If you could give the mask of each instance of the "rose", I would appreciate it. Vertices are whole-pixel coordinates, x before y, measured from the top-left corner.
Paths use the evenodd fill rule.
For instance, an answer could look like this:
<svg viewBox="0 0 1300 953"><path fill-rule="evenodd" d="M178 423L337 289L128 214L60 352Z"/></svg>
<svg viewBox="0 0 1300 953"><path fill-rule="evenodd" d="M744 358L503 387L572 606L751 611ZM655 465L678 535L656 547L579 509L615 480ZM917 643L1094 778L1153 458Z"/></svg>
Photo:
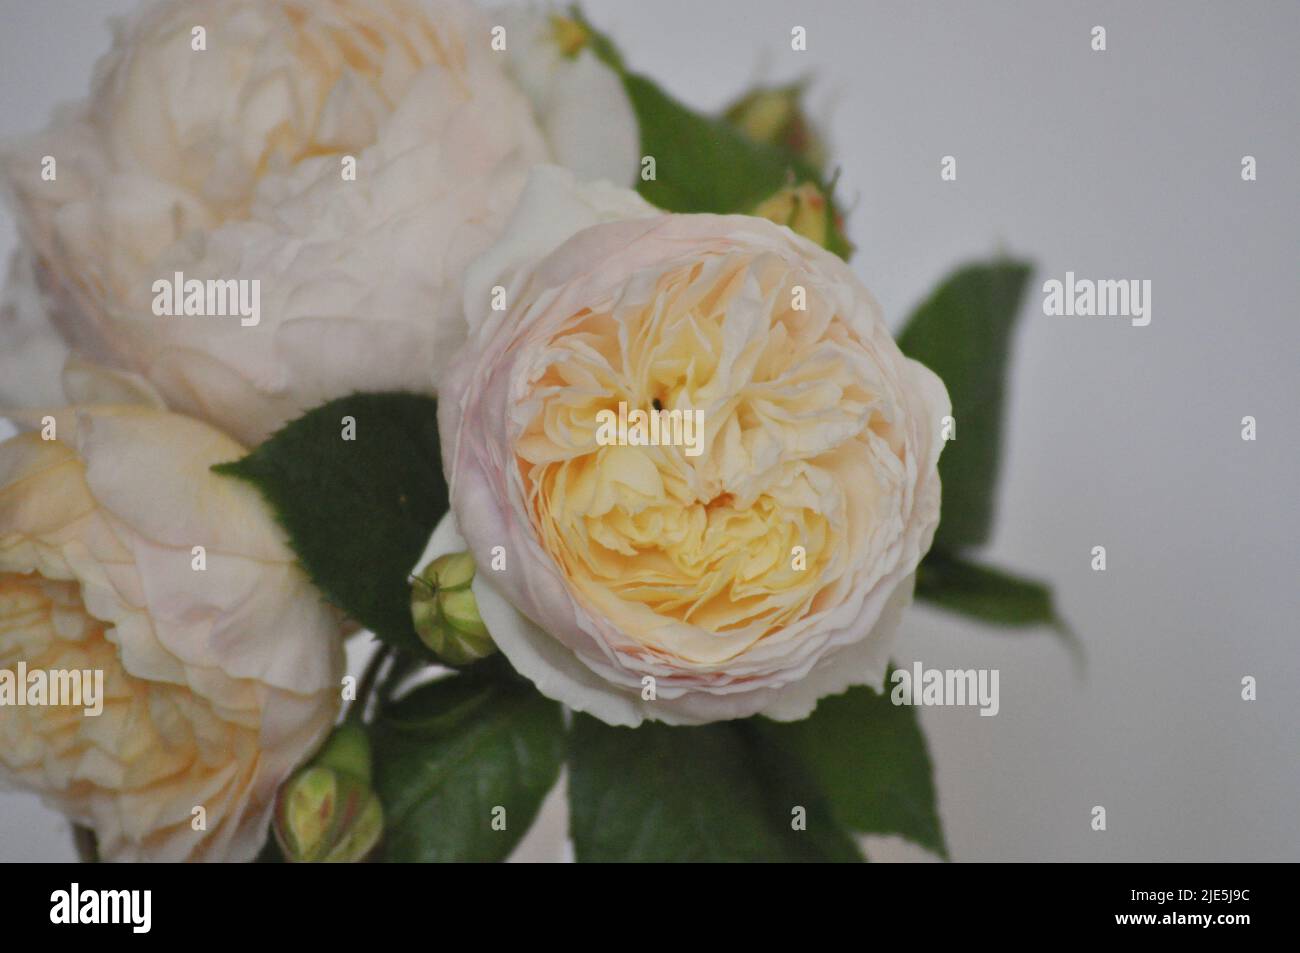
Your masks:
<svg viewBox="0 0 1300 953"><path fill-rule="evenodd" d="M584 173L629 181L636 168L638 127L617 78L586 51L542 69L528 65L548 43L519 29L503 52L492 49L492 21L460 0L172 0L151 5L116 26L114 47L97 66L91 98L63 112L50 129L7 149L1 162L15 198L20 232L35 251L42 285L52 300L51 317L75 353L97 364L137 373L173 409L208 420L251 445L306 408L355 390L431 390L463 335L458 284L463 267L495 238L532 164L553 157L547 139L573 143L560 158L580 155ZM260 280L260 314L255 326L236 316L158 316L154 283L179 273L189 280ZM100 401L94 377L82 374L66 394L73 401ZM602 111L575 122L582 94L593 94ZM56 159L54 179L43 177L45 155ZM530 97L547 108L535 115Z"/></svg>
<svg viewBox="0 0 1300 953"><path fill-rule="evenodd" d="M0 444L0 671L103 671L102 713L46 705L0 706L0 779L39 793L56 808L96 831L102 857L112 860L249 860L263 846L278 786L327 735L338 709L343 662L338 621L311 586L253 487L209 472L210 465L243 456L242 447L201 422L151 409L120 407L52 411L55 440L27 432Z"/></svg>
<svg viewBox="0 0 1300 953"><path fill-rule="evenodd" d="M821 696L858 684L880 684L917 565L931 543L939 517L941 421L951 411L945 388L933 373L902 355L883 324L878 306L843 261L785 228L751 216L659 215L629 192L580 189L559 169L536 171L502 240L472 267L466 282L466 311L475 327L440 395L439 422L454 519L440 525L420 562L467 544L480 567L473 585L480 612L501 652L545 694L613 724L635 725L645 718L693 724L761 713L783 720L805 717ZM702 412L703 436L697 456L689 446L614 446L600 431L601 411L614 412L621 401L628 409ZM488 288L506 286L508 309L493 313Z"/></svg>

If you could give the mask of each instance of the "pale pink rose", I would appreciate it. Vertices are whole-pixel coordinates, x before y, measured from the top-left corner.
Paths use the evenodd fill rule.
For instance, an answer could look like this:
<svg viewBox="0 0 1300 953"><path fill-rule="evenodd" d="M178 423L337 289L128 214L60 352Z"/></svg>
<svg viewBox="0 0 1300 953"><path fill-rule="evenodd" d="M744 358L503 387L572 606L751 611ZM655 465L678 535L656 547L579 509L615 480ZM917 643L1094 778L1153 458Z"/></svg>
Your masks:
<svg viewBox="0 0 1300 953"><path fill-rule="evenodd" d="M211 465L243 457L245 450L208 425L149 407L84 408L53 411L55 440L44 426L0 443L0 671L12 681L19 671L103 672L98 715L79 707L11 704L0 707L0 782L39 793L49 804L95 831L104 860L249 861L264 844L277 788L330 731L340 703L343 660L338 620L308 581L256 490L242 481L213 474Z"/></svg>
<svg viewBox="0 0 1300 953"><path fill-rule="evenodd" d="M454 515L435 532L425 558L468 544L479 565L475 588L483 618L502 651L543 693L613 724L634 725L647 718L685 725L763 713L778 719L804 718L821 697L856 684L881 685L902 612L911 600L914 570L931 543L939 519L941 426L951 407L942 381L897 348L872 297L842 260L785 228L754 217L660 214L623 190L580 188L560 169L537 170L502 241L472 267L465 286L471 336L440 396L439 420ZM622 403L630 409L702 412L704 428L698 456L685 446L603 445L599 414ZM506 310L492 311L491 287L506 287Z"/></svg>
<svg viewBox="0 0 1300 953"><path fill-rule="evenodd" d="M157 0L114 24L114 46L99 62L88 99L65 107L47 130L0 148L0 170L14 198L20 235L31 248L51 320L73 353L88 363L136 375L172 409L206 420L251 445L315 404L358 390L405 389L430 392L464 336L459 283L465 265L497 238L533 163L570 160L586 174L629 183L636 172L640 133L619 79L590 53L533 64L555 50L545 19L512 30L506 50L492 49L494 19L462 0ZM260 281L258 316L157 314L157 282L179 274L192 281ZM29 377L34 364L15 349L0 356L0 374L38 399L48 381ZM82 372L63 392L69 402L102 401L96 378ZM56 177L46 177L45 156L56 159Z"/></svg>

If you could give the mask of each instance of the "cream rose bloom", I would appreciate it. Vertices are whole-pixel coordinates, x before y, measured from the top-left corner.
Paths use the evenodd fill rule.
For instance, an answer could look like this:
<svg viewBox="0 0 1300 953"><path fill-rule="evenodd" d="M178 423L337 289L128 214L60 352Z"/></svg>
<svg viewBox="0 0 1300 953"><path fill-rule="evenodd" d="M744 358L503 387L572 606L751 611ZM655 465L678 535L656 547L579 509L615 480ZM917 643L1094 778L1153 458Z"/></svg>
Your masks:
<svg viewBox="0 0 1300 953"><path fill-rule="evenodd" d="M533 163L581 157L582 173L627 182L635 173L639 135L630 104L611 70L593 67L591 53L536 66L550 34L518 32L501 52L491 49L493 20L461 0L164 0L116 24L113 49L98 63L89 100L63 109L50 129L6 148L0 160L54 320L73 353L88 361L140 376L140 390L253 444L310 406L355 390L431 390L464 335L458 304L463 267L496 238ZM260 280L260 321L245 327L238 316L156 316L154 282L179 273L189 280ZM84 373L65 388L68 401L99 400ZM46 155L56 160L54 180L42 176ZM560 154L547 141L567 143Z"/></svg>
<svg viewBox="0 0 1300 953"><path fill-rule="evenodd" d="M0 706L0 780L41 794L48 803L96 831L102 856L109 860L249 860L264 843L277 788L330 731L339 705L343 658L337 620L306 579L256 490L241 481L212 474L209 466L243 456L242 447L199 421L141 407L55 410L56 440L27 432L0 444L0 669L103 671L103 713L87 716L80 707ZM196 806L206 811L206 831L192 830ZM205 547L206 570L194 570L195 546Z"/></svg>
<svg viewBox="0 0 1300 953"><path fill-rule="evenodd" d="M930 545L939 519L941 419L951 412L946 390L935 374L900 353L870 295L842 260L781 226L749 216L661 215L622 189L579 189L561 169L537 171L502 241L472 267L466 283L466 311L475 330L440 395L439 421L454 518L438 527L423 559L467 545L480 566L474 585L481 613L500 649L543 693L612 724L637 725L644 717L683 725L761 714L788 720L808 716L819 697L858 684L882 684L900 615L911 600L914 570ZM702 412L703 438L698 456L682 446L635 446L601 443L600 412L616 412L621 401L630 409ZM508 309L493 313L488 288L506 285Z"/></svg>

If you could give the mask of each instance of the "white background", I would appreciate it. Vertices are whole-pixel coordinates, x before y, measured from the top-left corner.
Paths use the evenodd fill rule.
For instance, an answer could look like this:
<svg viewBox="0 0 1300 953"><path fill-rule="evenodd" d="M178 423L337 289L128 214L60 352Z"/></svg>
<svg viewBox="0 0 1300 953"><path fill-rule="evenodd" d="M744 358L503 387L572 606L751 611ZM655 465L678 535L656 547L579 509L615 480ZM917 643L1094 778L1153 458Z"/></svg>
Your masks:
<svg viewBox="0 0 1300 953"><path fill-rule="evenodd" d="M1300 694L1300 654L1297 650L1297 437L1300 263L1297 225L1300 3L915 3L595 0L586 6L594 22L612 32L632 64L696 107L718 108L753 81L817 75L814 103L826 105L857 268L895 325L952 265L1001 250L1034 258L1038 270L1015 349L998 526L987 560L1052 581L1061 609L1086 644L1087 670L1078 675L1062 645L1048 632L1000 632L918 608L910 615L897 662L1001 669L1001 713L984 719L973 710L923 710L951 852L957 860L1300 860L1300 735L1292 699ZM0 136L30 130L45 121L54 102L84 94L93 61L109 44L103 15L132 6L118 0L0 0ZM1069 269L1082 277L1151 279L1153 321L1141 329L1121 319L1045 317L1038 286ZM72 858L65 824L26 794L0 794L0 860ZM554 797L521 857L560 857L563 803ZM919 852L891 840L870 844L876 859L917 859ZM945 153L958 158L958 181L941 183L938 164ZM1257 702L1240 700L1240 679L1250 673L1260 681ZM1090 51L1092 25L1107 26L1108 52ZM789 51L790 28L807 28L808 52ZM1259 181L1241 181L1240 158L1257 156ZM1109 569L1089 570L1092 546L1107 546ZM1239 438L1244 414L1258 418L1259 440ZM1090 830L1090 809L1106 806L1109 830ZM0 253L13 243L13 222L0 217Z"/></svg>

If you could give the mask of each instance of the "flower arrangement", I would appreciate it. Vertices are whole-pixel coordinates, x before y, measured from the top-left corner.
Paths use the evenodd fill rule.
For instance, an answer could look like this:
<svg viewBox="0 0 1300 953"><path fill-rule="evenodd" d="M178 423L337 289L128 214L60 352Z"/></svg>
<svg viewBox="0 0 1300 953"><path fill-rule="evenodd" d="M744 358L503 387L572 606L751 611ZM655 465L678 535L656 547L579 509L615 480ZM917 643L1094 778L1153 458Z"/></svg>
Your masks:
<svg viewBox="0 0 1300 953"><path fill-rule="evenodd" d="M895 337L853 267L828 147L802 108L803 86L757 88L717 116L690 109L637 72L577 8L481 11L458 0L161 0L120 22L86 101L64 108L46 130L0 150L20 236L3 313L5 412L24 432L0 444L0 677L0 693L47 672L46 703L0 705L0 778L37 793L79 825L86 854L107 860L465 861L506 859L565 770L576 860L861 860L861 835L893 833L946 857L930 762L911 699L889 664L913 598L999 626L1060 625L1046 587L975 561L992 525L1005 368L1029 264L1007 258L969 265L942 281ZM364 671L346 671L344 641L374 640Z"/></svg>

